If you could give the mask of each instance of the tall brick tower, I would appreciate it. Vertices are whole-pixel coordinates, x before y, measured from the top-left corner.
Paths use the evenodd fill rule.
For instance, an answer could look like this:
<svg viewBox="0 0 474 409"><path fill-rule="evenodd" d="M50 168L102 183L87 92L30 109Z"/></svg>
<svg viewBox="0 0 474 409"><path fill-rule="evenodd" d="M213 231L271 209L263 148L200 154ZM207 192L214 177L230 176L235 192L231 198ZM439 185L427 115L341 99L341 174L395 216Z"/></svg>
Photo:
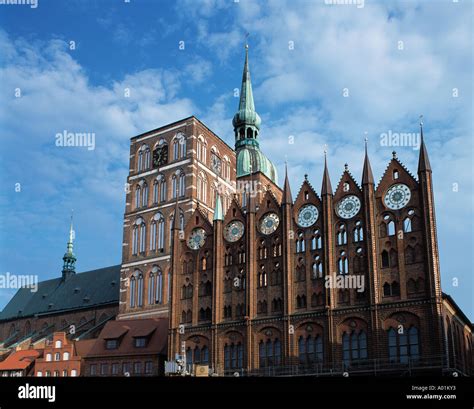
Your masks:
<svg viewBox="0 0 474 409"><path fill-rule="evenodd" d="M235 152L228 145L193 116L137 136L131 138L130 153L130 171L127 181L127 189L124 222L119 319L144 318L168 315L171 286L171 265L170 261L172 230L176 214L178 214L179 231L182 231L191 214L197 207L210 218L213 214L216 191L221 193L225 208L229 206L235 191ZM179 213L175 213L176 202Z"/></svg>

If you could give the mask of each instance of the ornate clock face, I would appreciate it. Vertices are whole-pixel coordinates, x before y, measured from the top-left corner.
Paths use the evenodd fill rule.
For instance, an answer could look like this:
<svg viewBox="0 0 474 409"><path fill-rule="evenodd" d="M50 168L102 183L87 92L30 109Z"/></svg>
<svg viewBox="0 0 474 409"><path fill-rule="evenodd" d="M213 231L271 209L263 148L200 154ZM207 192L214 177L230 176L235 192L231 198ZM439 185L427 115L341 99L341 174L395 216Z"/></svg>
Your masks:
<svg viewBox="0 0 474 409"><path fill-rule="evenodd" d="M235 242L237 241L243 236L244 232L244 226L242 222L237 220L234 220L227 225L224 230L224 236L227 241L231 242Z"/></svg>
<svg viewBox="0 0 474 409"><path fill-rule="evenodd" d="M308 205L305 205L299 210L297 222L299 226L304 227L308 227L312 225L317 221L319 214L318 210L315 205L310 204L306 204Z"/></svg>
<svg viewBox="0 0 474 409"><path fill-rule="evenodd" d="M211 157L211 164L212 168L215 173L220 174L221 170L221 159L214 154Z"/></svg>
<svg viewBox="0 0 474 409"><path fill-rule="evenodd" d="M411 192L409 187L404 184L395 184L390 187L386 193L384 199L385 205L389 208L393 210L397 210L402 208L406 206L410 200L411 196Z"/></svg>
<svg viewBox="0 0 474 409"><path fill-rule="evenodd" d="M158 147L153 151L153 166L156 167L165 165L168 161L168 147L169 146L165 145L164 146Z"/></svg>
<svg viewBox="0 0 474 409"><path fill-rule="evenodd" d="M190 249L196 250L200 248L204 245L206 237L206 234L203 228L196 228L194 229L193 229L187 241L187 244Z"/></svg>
<svg viewBox="0 0 474 409"><path fill-rule="evenodd" d="M336 209L338 216L345 219L349 219L355 216L359 211L361 207L361 203L359 199L354 195L348 195L343 198L337 205Z"/></svg>
<svg viewBox="0 0 474 409"><path fill-rule="evenodd" d="M264 216L261 220L260 225L260 231L264 234L268 235L274 232L277 228L279 224L279 218L277 214L273 213L268 213L268 214Z"/></svg>

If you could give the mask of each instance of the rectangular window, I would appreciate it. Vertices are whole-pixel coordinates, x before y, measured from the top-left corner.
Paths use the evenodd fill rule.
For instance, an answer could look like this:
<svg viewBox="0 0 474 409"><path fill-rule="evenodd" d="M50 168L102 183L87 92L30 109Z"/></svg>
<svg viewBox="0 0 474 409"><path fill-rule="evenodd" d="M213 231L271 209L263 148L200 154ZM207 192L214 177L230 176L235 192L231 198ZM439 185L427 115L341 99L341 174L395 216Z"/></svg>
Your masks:
<svg viewBox="0 0 474 409"><path fill-rule="evenodd" d="M152 374L153 372L153 363L152 361L149 361L145 362L145 373L148 374Z"/></svg>
<svg viewBox="0 0 474 409"><path fill-rule="evenodd" d="M123 371L123 375L125 376L129 376L130 374L130 363L126 362L124 363L123 363L122 367Z"/></svg>
<svg viewBox="0 0 474 409"><path fill-rule="evenodd" d="M119 364L117 363L113 363L111 367L111 371L112 375L118 375L119 373Z"/></svg>
<svg viewBox="0 0 474 409"><path fill-rule="evenodd" d="M102 365L101 363L101 366L100 371L101 375L108 375L108 364L103 363Z"/></svg>
<svg viewBox="0 0 474 409"><path fill-rule="evenodd" d="M134 365L134 374L136 375L140 375L142 372L142 363L140 362L135 362Z"/></svg>
<svg viewBox="0 0 474 409"><path fill-rule="evenodd" d="M90 367L90 374L91 376L95 376L97 373L97 368L96 364L91 364Z"/></svg>

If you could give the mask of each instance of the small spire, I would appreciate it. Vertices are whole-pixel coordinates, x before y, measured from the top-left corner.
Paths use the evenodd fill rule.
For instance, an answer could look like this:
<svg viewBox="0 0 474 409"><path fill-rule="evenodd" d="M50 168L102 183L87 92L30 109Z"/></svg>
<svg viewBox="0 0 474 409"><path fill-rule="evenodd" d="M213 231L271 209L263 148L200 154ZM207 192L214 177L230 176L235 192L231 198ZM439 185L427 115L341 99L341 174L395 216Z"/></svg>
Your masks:
<svg viewBox="0 0 474 409"><path fill-rule="evenodd" d="M322 195L327 195L325 194L331 195L333 194L332 187L328 170L327 165L327 149L325 146L324 155L324 169L322 187Z"/></svg>
<svg viewBox="0 0 474 409"><path fill-rule="evenodd" d="M348 163L345 163L344 167L345 171L348 171L349 169Z"/></svg>
<svg viewBox="0 0 474 409"><path fill-rule="evenodd" d="M285 160L285 178L283 192L283 197L282 204L291 204L293 203L290 185L289 183L288 174L287 163Z"/></svg>
<svg viewBox="0 0 474 409"><path fill-rule="evenodd" d="M75 234L73 228L73 211L71 211L71 218L69 234L69 239L67 243L67 248L66 252L63 257L63 263L62 276L65 281L70 275L75 274L75 266L76 258L73 251L73 242L75 238Z"/></svg>
<svg viewBox="0 0 474 409"><path fill-rule="evenodd" d="M216 221L222 221L225 219L224 218L221 201L220 196L216 191L216 198L215 202L214 215L213 220Z"/></svg>
<svg viewBox="0 0 474 409"><path fill-rule="evenodd" d="M369 159L368 154L368 139L366 134L365 139L365 155L363 168L362 181L362 185L370 184L374 185L374 179Z"/></svg>
<svg viewBox="0 0 474 409"><path fill-rule="evenodd" d="M392 150L392 155L393 159L397 159L397 154L395 150L393 152Z"/></svg>
<svg viewBox="0 0 474 409"><path fill-rule="evenodd" d="M423 115L420 115L420 134L421 139L420 150L418 168L418 172L427 171L431 171L431 167L426 146L424 142L423 129L423 123L422 121Z"/></svg>

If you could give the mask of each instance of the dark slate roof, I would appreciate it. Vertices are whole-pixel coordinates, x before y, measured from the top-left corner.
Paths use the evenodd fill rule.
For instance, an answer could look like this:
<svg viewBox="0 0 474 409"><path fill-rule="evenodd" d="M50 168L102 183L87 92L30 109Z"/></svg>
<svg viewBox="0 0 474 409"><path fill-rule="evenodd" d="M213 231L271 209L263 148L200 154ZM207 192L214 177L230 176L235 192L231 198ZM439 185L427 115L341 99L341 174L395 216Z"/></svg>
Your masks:
<svg viewBox="0 0 474 409"><path fill-rule="evenodd" d="M37 314L50 314L69 310L86 308L111 303L118 303L120 286L120 265L108 267L71 275L65 280L59 278L38 282L38 292L31 292L29 288L20 288L0 314L0 321L33 316Z"/></svg>

